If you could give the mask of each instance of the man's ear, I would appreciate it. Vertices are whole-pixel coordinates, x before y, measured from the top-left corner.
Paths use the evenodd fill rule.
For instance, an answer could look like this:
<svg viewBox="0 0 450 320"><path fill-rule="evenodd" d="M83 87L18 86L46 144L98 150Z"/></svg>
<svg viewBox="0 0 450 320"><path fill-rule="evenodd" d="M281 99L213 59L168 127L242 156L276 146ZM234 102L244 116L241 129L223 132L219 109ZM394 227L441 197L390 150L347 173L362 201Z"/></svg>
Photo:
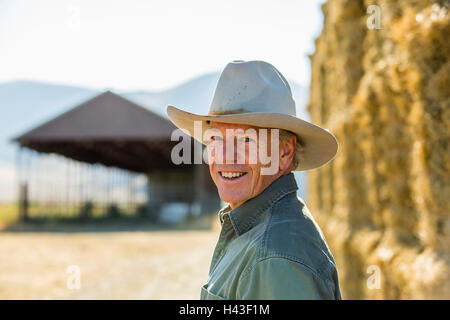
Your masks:
<svg viewBox="0 0 450 320"><path fill-rule="evenodd" d="M280 141L280 157L279 161L280 171L284 171L291 167L294 156L296 143L296 136L292 136L287 139Z"/></svg>

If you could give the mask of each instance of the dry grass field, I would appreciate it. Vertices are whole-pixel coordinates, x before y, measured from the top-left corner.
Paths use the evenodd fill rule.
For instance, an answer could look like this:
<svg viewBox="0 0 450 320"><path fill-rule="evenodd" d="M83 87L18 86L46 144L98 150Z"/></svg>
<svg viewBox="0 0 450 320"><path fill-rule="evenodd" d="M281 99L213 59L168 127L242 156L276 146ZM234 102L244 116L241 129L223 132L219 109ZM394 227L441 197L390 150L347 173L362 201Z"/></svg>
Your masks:
<svg viewBox="0 0 450 320"><path fill-rule="evenodd" d="M0 299L199 299L200 288L206 281L210 261L219 233L217 222L211 230L114 231L92 232L0 232ZM81 273L81 289L68 289L67 284L70 274L66 273L67 268L72 265L79 266Z"/></svg>

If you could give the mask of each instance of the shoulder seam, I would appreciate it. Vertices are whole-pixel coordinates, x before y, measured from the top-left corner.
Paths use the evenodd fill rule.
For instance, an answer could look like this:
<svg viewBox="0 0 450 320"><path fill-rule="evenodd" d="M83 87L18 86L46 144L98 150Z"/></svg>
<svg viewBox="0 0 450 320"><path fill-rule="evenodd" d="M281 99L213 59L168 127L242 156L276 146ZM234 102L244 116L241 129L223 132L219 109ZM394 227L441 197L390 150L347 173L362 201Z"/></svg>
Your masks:
<svg viewBox="0 0 450 320"><path fill-rule="evenodd" d="M299 260L294 257L283 255L271 255L271 256L263 258L257 259L257 260L254 264L250 266L240 275L239 280L240 281L244 279L258 264L267 260L274 259L281 259L289 261L299 265L303 267L318 279L326 282L326 279L324 279L311 267L303 262Z"/></svg>
<svg viewBox="0 0 450 320"><path fill-rule="evenodd" d="M325 254L327 261L333 265L329 266L326 265L321 268L314 268L305 263L300 257L296 256L289 255L281 252L275 252L267 257L268 248L267 245L269 238L272 218L273 216L273 212L277 207L283 199L292 193L288 193L276 200L269 209L270 211L270 215L269 220L263 234L262 245L258 252L257 261L266 259L274 256L279 257L283 257L291 260L301 264L305 266L312 271L315 275L321 279L325 279L321 275L327 274L330 270L331 267L335 266L327 255L323 252L323 248L321 243L317 244L320 250ZM303 207L307 206L302 202L300 202Z"/></svg>
<svg viewBox="0 0 450 320"><path fill-rule="evenodd" d="M267 251L267 240L272 219L273 215L273 211L277 204L279 204L280 200L281 200L291 194L297 192L294 190L292 191L281 195L272 202L265 210L270 210L269 215L269 220L264 230L262 240L262 244L261 248L258 250L257 259L258 259L264 256Z"/></svg>

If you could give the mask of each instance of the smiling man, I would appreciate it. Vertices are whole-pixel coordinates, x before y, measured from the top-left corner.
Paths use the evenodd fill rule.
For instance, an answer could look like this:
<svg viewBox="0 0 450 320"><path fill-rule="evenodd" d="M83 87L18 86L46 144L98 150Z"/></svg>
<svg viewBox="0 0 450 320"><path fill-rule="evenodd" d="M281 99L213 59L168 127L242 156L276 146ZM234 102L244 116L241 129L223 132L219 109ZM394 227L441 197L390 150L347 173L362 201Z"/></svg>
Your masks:
<svg viewBox="0 0 450 320"><path fill-rule="evenodd" d="M296 117L295 105L289 85L280 72L271 64L261 61L233 61L225 67L218 82L208 115L197 115L169 106L166 113L178 127L194 134L194 125L201 124L202 135L193 137L207 145L210 172L222 200L229 204L219 212L222 230L212 258L208 281L201 289L201 299L341 299L336 264L323 236L304 203L296 194L298 188L292 172L317 168L331 160L337 152L337 142L334 136L326 130Z"/></svg>

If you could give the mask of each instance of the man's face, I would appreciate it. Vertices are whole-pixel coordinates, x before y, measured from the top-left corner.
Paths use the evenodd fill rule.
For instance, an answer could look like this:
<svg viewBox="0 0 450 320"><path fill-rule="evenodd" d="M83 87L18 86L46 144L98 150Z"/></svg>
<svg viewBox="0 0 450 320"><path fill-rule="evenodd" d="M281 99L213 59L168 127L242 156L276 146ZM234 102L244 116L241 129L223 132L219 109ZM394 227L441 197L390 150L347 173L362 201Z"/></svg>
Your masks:
<svg viewBox="0 0 450 320"><path fill-rule="evenodd" d="M233 209L242 204L260 193L275 180L282 175L290 172L290 164L292 156L288 164L283 154L286 152L286 143L280 144L280 148L272 148L271 137L271 130L267 129L267 139L260 135L260 128L254 126L212 122L210 127L218 133L212 135L207 144L208 150L210 174L218 189L219 195L222 200L229 203ZM267 163L267 159L262 162L260 155L260 148L265 143L267 150L261 151L271 159L271 163ZM275 161L276 167L271 172L271 174L265 174L263 169L270 168L274 158L282 162ZM241 135L236 132L254 132L256 135ZM295 148L295 139L292 145L287 147L291 149L291 157ZM275 153L272 157L272 151L280 151ZM230 136L230 132L237 133Z"/></svg>

